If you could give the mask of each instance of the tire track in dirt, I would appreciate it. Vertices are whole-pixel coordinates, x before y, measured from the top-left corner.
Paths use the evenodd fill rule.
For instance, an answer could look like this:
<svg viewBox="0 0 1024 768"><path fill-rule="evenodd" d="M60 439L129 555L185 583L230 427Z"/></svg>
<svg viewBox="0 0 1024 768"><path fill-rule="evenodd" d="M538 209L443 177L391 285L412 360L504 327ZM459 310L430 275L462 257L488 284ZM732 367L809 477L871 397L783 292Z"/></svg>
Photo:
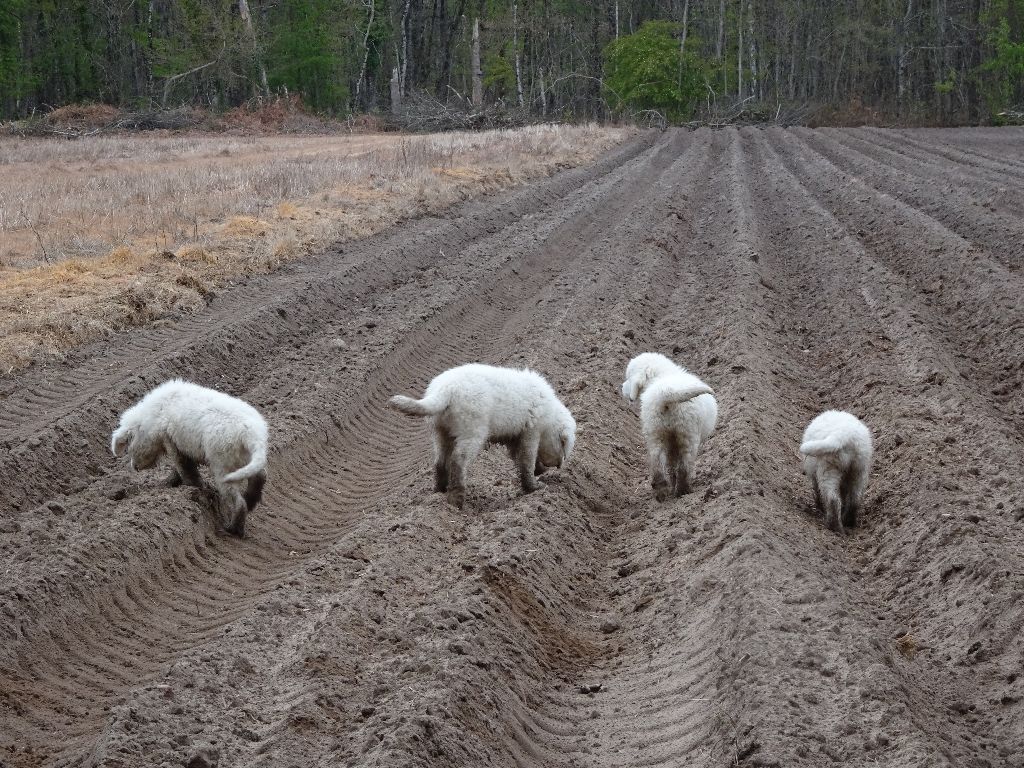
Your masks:
<svg viewBox="0 0 1024 768"><path fill-rule="evenodd" d="M170 328L121 333L111 342L87 348L66 365L53 365L19 378L16 390L5 385L0 423L0 439L6 447L31 451L36 466L58 453L67 455L67 437L75 433L84 414L95 415L97 424L114 418L120 405L145 391L151 383L186 368L210 380L230 381L239 391L247 391L265 376L266 364L278 362L279 349L305 337L326 312L339 311L348 302L360 302L434 264L441 248L457 249L556 203L569 192L607 174L649 146L651 139L641 139L617 150L591 168L570 171L545 182L508 193L489 203L473 202L461 207L452 219L425 218L402 228L401 233L389 232L308 263L292 266L265 278L253 279L215 302L211 311L174 320ZM73 454L84 466L101 458L87 451L96 441L88 441ZM7 476L19 475L18 463L5 462L0 468ZM25 500L38 499L42 488L34 488ZM50 487L66 478L47 478ZM126 370L138 376L126 380Z"/></svg>
<svg viewBox="0 0 1024 768"><path fill-rule="evenodd" d="M446 322L457 321L466 310L465 301L462 305L456 304L444 310L445 314L429 321L426 327L420 329L418 336L406 342L406 347L412 351L406 353L401 360L401 365L406 366L417 363L416 356L428 351L435 344L434 330ZM345 418L345 412L337 412L338 393L344 389L345 378L351 380L353 391L360 391L354 383L366 384L360 380L358 374L354 376L345 376L344 372L348 370L350 366L346 365L347 361L343 359L328 365L325 369L332 373L338 373L340 380L337 387L327 387L318 396L325 409L335 411L333 419ZM291 432L280 429L280 426L275 424L275 443L279 446L288 446L302 438L304 431ZM281 410L275 398L266 396L260 389L256 389L251 394L247 393L250 399L261 404L265 403L274 411ZM80 473L79 467L74 466L73 462L66 461L56 469L68 475L72 475ZM480 274L486 274L489 269L493 270L494 265L500 265L502 261L508 257L503 256L492 259L493 264L486 262L481 264ZM294 376L292 383L299 381L305 385L309 371L291 370L288 372ZM319 355L324 354L325 339L319 339L311 344L308 351L314 350ZM363 423L366 417L359 417L359 407L353 407L348 410L356 415L349 418L359 419L359 428L365 431L370 427ZM135 393L129 390L129 392L120 394L119 408L128 403ZM605 192L620 181L619 177L604 181L604 188ZM97 431L104 433L108 430L110 421L104 420L106 423L95 425ZM308 454L300 456L299 465L315 457L315 450ZM368 362L363 364L358 372L368 376L370 365ZM531 222L519 225L520 230L533 230L535 225ZM329 430L337 431L341 425L328 421L327 425ZM96 451L101 457L106 450L101 442ZM139 486L129 485L128 493L135 493L139 491ZM168 372L153 377L158 380L169 373L177 372L172 367ZM484 230L487 237L495 240L500 239L501 235L488 235L489 230ZM514 275L506 268L505 277L514 281ZM362 397L363 409L370 397L363 393ZM114 491L114 495L123 495L125 492L123 488L119 488ZM325 471L325 467L322 463L315 467L315 471ZM589 204L584 194L580 206ZM321 364L316 367L319 373L324 370L325 366ZM331 331L337 332L337 329L328 329L328 341L332 335ZM381 381L370 382L377 387L382 386ZM280 491L285 491L284 484L277 484ZM452 344L456 345L460 343L459 339L455 339ZM323 426L318 426L317 431L323 430ZM147 487L148 483L142 483L142 488ZM305 543L301 540L293 543L298 544ZM439 291L443 300L444 291ZM474 256L476 252L470 252L469 256ZM472 296L472 286L468 286L470 290ZM286 525L288 521L280 521ZM295 394L295 390L288 393ZM87 426L94 426L91 422ZM352 479L345 482L352 483ZM91 551L90 557L95 555ZM359 318L354 321L358 324ZM416 290L415 284L412 290ZM358 332L362 333L362 327ZM270 394L278 394L276 391ZM304 393L307 397L310 393ZM427 257L431 256L429 251ZM326 437L330 439L329 433Z"/></svg>
<svg viewBox="0 0 1024 768"><path fill-rule="evenodd" d="M665 743L667 754L687 754L677 742L681 736L694 739L682 726L703 726L699 712L685 704L684 692L691 689L703 690L717 668L715 655L703 648L697 659L680 665L678 657L659 658L656 668L639 672L630 666L620 676L613 669L623 664L623 644L630 644L633 632L616 630L605 640L600 626L621 624L616 597L621 594L623 579L642 580L644 568L636 561L634 547L625 544L644 532L630 518L641 518L646 513L645 490L638 487L638 473L642 478L643 450L626 450L618 434L637 434L636 416L621 404L610 419L603 419L606 439L614 440L609 456L587 455L579 460L587 466L604 463L608 468L593 474L625 480L623 491L602 490L603 501L590 512L607 527L603 545L597 549L594 565L598 588L593 603L581 609L592 632L589 640L602 650L557 671L555 685L541 678L537 686L548 695L528 710L515 713L521 727L514 730L512 742L517 764L591 764L598 756L628 752L633 746L621 742L635 725L635 712L656 708L666 714L664 726L674 722L675 728L652 728L646 733L632 733L632 742ZM631 265L632 273L624 282L602 325L595 327L571 323L586 334L577 341L570 336L564 343L594 350L618 336L621 353L601 364L599 378L606 383L606 396L615 398L629 348L651 342L652 328L671 309L676 286L685 273L679 242L693 226L698 213L688 207L687 200L699 198L705 179L711 177L722 154L721 134L717 134L706 156L683 163L689 171L671 189L667 230L654 226L639 250L629 245L640 237L625 232L614 252L608 254L615 262ZM580 695L578 685L599 683L603 690L595 697ZM614 695L619 712L602 712L601 697ZM627 516L610 512L624 503L640 508ZM694 646L700 648L699 631L694 628ZM557 645L562 639L556 634L548 642ZM665 685L668 674L674 674L672 683Z"/></svg>
<svg viewBox="0 0 1024 768"><path fill-rule="evenodd" d="M583 698L572 685L553 696L545 711L562 725L570 765L672 765L727 760L734 737L742 739L730 718L735 709L734 691L726 684L735 649L721 639L738 637L743 609L713 587L722 571L734 572L748 543L740 529L708 523L694 525L723 490L715 480L700 494L660 507L651 500L636 417L624 407L622 429L629 436L628 445L613 446L631 458L627 483L635 510L619 528L616 547L604 569L610 606L604 609L624 628L614 633L616 652L578 675L583 682L600 681L602 692ZM737 242L706 264L705 239L732 235L736 221L729 183L737 149L727 133L718 133L708 157L712 170L708 187L680 191L679 199L693 228L671 244L675 268L670 299L653 308L641 294L628 297L619 310L627 317L650 312L650 328L639 322L633 350L657 348L673 351L714 382L722 402L735 407L731 383L712 373L714 364L704 373L700 342L728 335L735 341L745 337L750 299L745 289L713 294L724 315L737 324L731 329L717 322L707 331L701 327L709 318L693 302L706 302L725 279L751 277L745 245ZM715 474L716 462L702 458L698 475ZM630 353L622 355L611 377L618 381Z"/></svg>
<svg viewBox="0 0 1024 768"><path fill-rule="evenodd" d="M94 393L72 402L58 389L0 428L9 446L41 445L6 467L24 472L53 454L83 456L97 471L78 489L70 461L53 472L47 496L17 477L26 502L0 508L0 524L17 545L0 591L16 650L0 662L0 758L14 765L181 765L199 744L215 744L225 765L522 766L827 765L1011 765L1024 750L1020 631L1024 628L1024 495L1013 470L1024 458L1018 419L1017 276L972 234L987 226L990 245L1014 231L1000 214L973 223L949 200L861 152L874 134L746 129L669 133L611 154L597 169L465 208L472 216L420 222L347 254L252 283L251 305L229 293L202 318L156 332L133 353L96 348L110 362L138 359L142 380L84 358L65 367ZM275 432L274 480L246 541L223 540L215 534L204 494L155 488L155 474L131 477L94 449L62 446L80 428L108 431L111 413L179 365L262 406ZM575 460L536 494L520 496L500 450L480 457L467 511L455 513L432 491L423 429L381 407L392 391L417 391L440 369L473 358L542 369L576 414L581 428ZM625 362L647 348L671 353L715 386L721 407L720 426L699 458L697 492L664 505L652 500L637 419L617 393ZM863 522L844 539L822 529L794 454L805 422L829 405L850 408L876 429L878 458ZM12 382L8 400L30 403L39 372ZM928 141L915 132L912 169L929 179ZM967 170L973 195L985 196L990 167ZM895 150L904 133L877 139Z"/></svg>
<svg viewBox="0 0 1024 768"><path fill-rule="evenodd" d="M182 606L193 603L213 619L209 624L181 627L161 644L176 640L179 647L170 649L172 655L207 638L231 617L220 615L231 595L203 585L224 583L243 594L259 591L261 584L252 582L254 574L272 575L295 564L287 557L321 539L336 536L345 528L324 531L323 522L379 494L379 488L406 470L393 468L381 476L382 457L408 428L401 418L388 414L371 422L368 414L380 411L380 404L407 379L425 378L461 354L485 342L503 316L538 289L538 283L520 280L516 266L506 267L484 292L445 310L436 320L404 342L402 350L390 356L389 364L363 384L358 402L348 407L349 416L337 418L324 443L330 444L333 430L338 452L359 444L379 446L376 453L357 455L347 468L356 481L341 479L337 489L317 489L320 493L311 497L302 494L313 478L322 476L328 462L321 443L297 449L295 457L279 450L274 464L279 476L267 499L267 507L280 510L273 518L282 541L262 542L258 532L241 552L219 547L210 535L201 541L203 552L174 562L170 574L160 568L125 587L125 602L109 606L121 615L112 626L117 630L147 623L141 618L154 613L158 626L171 627ZM23 696L32 694L32 678L41 678L56 694L51 703L60 705L66 696L99 687L99 698L84 703L83 710L93 709L125 680L112 680L103 669L124 660L96 664L112 639L101 631L80 656L66 657L66 643L56 642L54 658L47 660L38 639L34 639L31 652L34 662L44 667L60 659L48 674L32 666L26 677L12 682L11 689ZM605 181L603 196L623 195L605 203L612 211L599 218L588 210L574 226L585 233L616 224L635 204L637 189L649 180L642 166L623 182L619 177ZM515 263L522 269L532 269L534 278L552 275L573 262L536 258ZM655 170L667 149L664 145L646 159L646 166ZM421 453L410 451L389 457L399 465ZM559 248L565 243L554 236L548 247ZM279 524L283 522L294 526L291 532ZM132 669L128 676L137 676L142 670ZM334 491L338 496L332 499L325 490ZM442 344L435 343L443 328Z"/></svg>
<svg viewBox="0 0 1024 768"><path fill-rule="evenodd" d="M648 292L650 273L645 270L639 277L631 271L639 260L634 256L624 259L609 258L615 255L589 246L581 256L588 265L587 273L597 275L581 287L572 273L560 278L548 289L547 296L510 317L505 326L492 340L498 349L513 350L512 358L501 361L513 364L523 362L549 370L565 369L564 362L581 356L577 350L587 347L577 338L562 331L565 324L571 332L580 312L586 312L605 301L605 296L627 285L634 285L637 291ZM507 613L503 623L524 625L526 634L536 634L532 656L542 659L549 668L566 669L578 664L578 653L598 653L597 631L582 629L558 629L564 623L547 615L543 605L533 599L523 579L498 566L485 571L489 585L503 597ZM676 222L672 209L662 201L671 188L667 181L682 173L692 178L696 170L690 167L692 146L661 173L663 181L652 184L653 191L619 225L601 230L633 246L661 219ZM543 731L545 721L537 719L526 702L521 702L514 718L504 717L501 726L507 735L504 745L514 753L539 755L548 753L544 744L537 742L531 733ZM661 270L656 261L668 259L656 244L646 247L661 255L645 265L656 273ZM571 626L588 624L585 608L575 612ZM272 736L260 749L271 753L275 741ZM544 313L548 304L555 311L554 324ZM424 455L419 476L430 475ZM581 424L585 430L586 414L580 414ZM514 352L525 347L532 348L533 352ZM600 555L602 547L598 544L593 554ZM610 239L606 236L596 240L602 244ZM584 499L595 490L582 492ZM699 150L701 142L696 140L693 145ZM585 464L588 459L578 457L579 462Z"/></svg>

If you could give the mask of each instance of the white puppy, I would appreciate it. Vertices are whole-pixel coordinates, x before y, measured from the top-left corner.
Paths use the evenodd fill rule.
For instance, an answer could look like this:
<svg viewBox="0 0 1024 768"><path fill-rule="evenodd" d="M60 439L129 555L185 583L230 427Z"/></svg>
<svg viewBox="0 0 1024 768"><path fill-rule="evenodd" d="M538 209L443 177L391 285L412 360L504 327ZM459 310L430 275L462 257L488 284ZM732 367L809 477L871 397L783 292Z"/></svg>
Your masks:
<svg viewBox="0 0 1024 768"><path fill-rule="evenodd" d="M824 512L826 525L835 532L842 532L842 526L854 527L870 471L873 452L871 432L866 425L850 413L831 410L818 415L805 430L800 450L803 455L803 471L811 478L817 507Z"/></svg>
<svg viewBox="0 0 1024 768"><path fill-rule="evenodd" d="M643 353L632 359L626 369L626 378L622 386L623 396L632 403L640 398L640 414L642 430L649 453L652 486L658 500L663 501L671 495L679 496L688 493L692 488L696 456L701 446L714 430L717 420L717 403L709 386L665 356L657 353Z"/></svg>
<svg viewBox="0 0 1024 768"><path fill-rule="evenodd" d="M135 470L151 468L166 454L176 467L169 481L173 487L184 483L195 486L201 486L198 464L210 466L227 520L225 529L240 536L244 533L245 515L260 502L265 481L268 434L266 422L252 406L227 394L177 379L159 385L122 414L118 428L112 433L111 450L116 457L126 451Z"/></svg>
<svg viewBox="0 0 1024 768"><path fill-rule="evenodd" d="M430 382L421 401L399 395L390 398L389 404L406 414L430 417L435 451L435 490L447 493L449 502L460 507L464 504L468 466L488 443L505 444L518 467L523 491L529 494L543 485L534 477L550 467L561 467L567 462L574 447L576 424L570 412L560 401L548 382L539 374L528 369L520 370L477 364L467 364L442 372Z"/></svg>

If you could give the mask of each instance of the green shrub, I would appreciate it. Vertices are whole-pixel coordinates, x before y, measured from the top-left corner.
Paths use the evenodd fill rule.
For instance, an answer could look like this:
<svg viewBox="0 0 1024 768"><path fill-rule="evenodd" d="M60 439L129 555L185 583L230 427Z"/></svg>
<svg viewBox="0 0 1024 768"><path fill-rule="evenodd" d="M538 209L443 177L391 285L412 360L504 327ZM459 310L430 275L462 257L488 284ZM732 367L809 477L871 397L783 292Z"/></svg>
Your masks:
<svg viewBox="0 0 1024 768"><path fill-rule="evenodd" d="M617 110L655 110L663 114L670 122L682 122L690 117L703 92L703 62L693 52L680 50L679 25L669 22L651 21L643 24L637 32L620 38L608 44L604 50L605 66L605 84L609 103Z"/></svg>

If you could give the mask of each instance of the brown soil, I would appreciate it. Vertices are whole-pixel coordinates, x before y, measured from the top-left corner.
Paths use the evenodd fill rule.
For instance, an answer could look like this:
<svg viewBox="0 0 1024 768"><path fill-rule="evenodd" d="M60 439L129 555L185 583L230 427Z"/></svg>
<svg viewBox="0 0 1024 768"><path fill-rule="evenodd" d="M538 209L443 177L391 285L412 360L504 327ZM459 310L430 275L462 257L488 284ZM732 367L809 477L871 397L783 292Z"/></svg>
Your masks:
<svg viewBox="0 0 1024 768"><path fill-rule="evenodd" d="M198 314L109 339L62 362L0 382L0 765L7 766L282 766L1019 766L1024 764L1024 421L1021 392L1024 375L1024 131L749 130L645 134L583 168L427 218L226 290ZM392 392L417 393L437 371L468 360L535 367L548 375L580 422L577 455L535 495L520 495L507 455L492 449L474 466L468 508L457 512L432 492L428 438L423 426L383 407ZM160 486L161 472L132 473L108 455L107 439L118 412L155 383L177 374L241 395L264 411L273 429L272 481L243 541L217 533L206 493ZM696 493L663 505L652 501L636 416L617 394L626 360L643 349L671 353L715 387L722 411L719 427L700 457ZM848 408L874 427L877 457L862 525L842 538L822 528L795 455L803 425L827 407Z"/></svg>

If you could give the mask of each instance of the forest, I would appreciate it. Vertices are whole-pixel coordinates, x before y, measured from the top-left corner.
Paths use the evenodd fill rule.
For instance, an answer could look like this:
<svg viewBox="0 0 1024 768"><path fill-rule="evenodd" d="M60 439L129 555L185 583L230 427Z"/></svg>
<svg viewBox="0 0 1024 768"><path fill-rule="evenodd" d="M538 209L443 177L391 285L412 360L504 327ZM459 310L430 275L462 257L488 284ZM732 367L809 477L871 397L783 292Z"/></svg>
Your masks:
<svg viewBox="0 0 1024 768"><path fill-rule="evenodd" d="M96 102L132 109L156 109L187 105L219 110L283 94L298 95L309 109L329 115L398 111L415 99L468 108L487 105L545 119L573 120L657 114L677 123L701 114L772 116L799 109L830 110L836 116L874 115L877 119L906 124L999 123L1019 118L1024 102L1024 0L421 0L4 0L0 6L0 119L23 118L71 103Z"/></svg>

